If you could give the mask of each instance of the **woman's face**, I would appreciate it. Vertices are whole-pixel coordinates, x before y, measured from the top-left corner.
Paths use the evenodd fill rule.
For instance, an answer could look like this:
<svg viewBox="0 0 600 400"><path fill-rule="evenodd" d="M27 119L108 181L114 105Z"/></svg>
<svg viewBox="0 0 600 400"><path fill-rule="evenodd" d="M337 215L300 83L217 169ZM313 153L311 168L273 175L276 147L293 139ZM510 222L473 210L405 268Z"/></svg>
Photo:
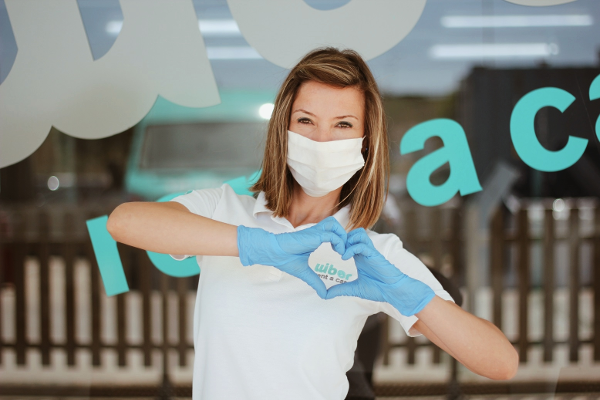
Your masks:
<svg viewBox="0 0 600 400"><path fill-rule="evenodd" d="M360 90L354 87L339 88L313 81L306 81L300 87L292 107L292 111L289 123L289 130L315 141L321 142L364 137L364 95Z"/></svg>

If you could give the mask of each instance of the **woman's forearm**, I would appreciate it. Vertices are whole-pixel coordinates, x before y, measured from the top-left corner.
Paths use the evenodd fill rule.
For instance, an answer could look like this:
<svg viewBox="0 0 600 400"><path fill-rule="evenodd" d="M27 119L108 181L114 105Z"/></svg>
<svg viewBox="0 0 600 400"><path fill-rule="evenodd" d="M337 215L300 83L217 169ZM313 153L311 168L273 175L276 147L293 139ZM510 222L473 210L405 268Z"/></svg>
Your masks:
<svg viewBox="0 0 600 400"><path fill-rule="evenodd" d="M169 254L238 256L237 239L237 226L220 222L191 213L181 204L174 202L132 202L119 205L111 214L108 219L107 228L112 237L117 241L136 247L155 252Z"/></svg>
<svg viewBox="0 0 600 400"><path fill-rule="evenodd" d="M506 337L496 326L489 322L465 311L453 303L446 301L436 296L423 310L416 314L420 322L420 327L415 325L422 333L448 352L466 367L477 374L493 379L501 380L513 378L518 368L519 360L518 354ZM429 331L427 335L425 331Z"/></svg>

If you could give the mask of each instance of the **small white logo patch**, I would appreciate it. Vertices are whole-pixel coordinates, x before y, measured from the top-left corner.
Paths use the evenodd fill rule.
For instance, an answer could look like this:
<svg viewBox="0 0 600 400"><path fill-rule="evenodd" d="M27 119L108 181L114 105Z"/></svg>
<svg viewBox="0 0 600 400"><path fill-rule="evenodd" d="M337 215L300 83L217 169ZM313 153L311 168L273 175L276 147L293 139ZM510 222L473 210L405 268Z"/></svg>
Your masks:
<svg viewBox="0 0 600 400"><path fill-rule="evenodd" d="M346 282L355 280L357 276L356 266L353 258L344 261L339 254L332 249L331 244L326 242L321 244L310 256L308 262L310 267L323 281L327 289L335 285Z"/></svg>

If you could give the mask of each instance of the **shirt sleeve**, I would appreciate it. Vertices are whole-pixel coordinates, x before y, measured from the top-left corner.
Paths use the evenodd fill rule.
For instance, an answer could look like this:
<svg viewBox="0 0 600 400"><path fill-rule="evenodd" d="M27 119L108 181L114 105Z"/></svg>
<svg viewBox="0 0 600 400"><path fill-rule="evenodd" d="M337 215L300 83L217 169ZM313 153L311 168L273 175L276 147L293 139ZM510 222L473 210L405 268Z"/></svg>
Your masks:
<svg viewBox="0 0 600 400"><path fill-rule="evenodd" d="M223 189L222 188L217 188L194 190L190 191L183 195L178 196L170 200L171 201L177 202L185 206L191 213L208 218L212 218L219 202L223 194ZM191 256L189 255L170 255L174 260L181 261Z"/></svg>
<svg viewBox="0 0 600 400"><path fill-rule="evenodd" d="M430 271L419 259L404 248L399 238L394 234L379 236L387 236L384 240L381 253L392 264L405 274L426 284L433 290L435 294L445 300L454 301L454 300ZM408 336L414 337L422 335L417 330L412 328L418 319L415 315L411 316L404 316L390 304L382 301L380 305L382 311L398 321Z"/></svg>

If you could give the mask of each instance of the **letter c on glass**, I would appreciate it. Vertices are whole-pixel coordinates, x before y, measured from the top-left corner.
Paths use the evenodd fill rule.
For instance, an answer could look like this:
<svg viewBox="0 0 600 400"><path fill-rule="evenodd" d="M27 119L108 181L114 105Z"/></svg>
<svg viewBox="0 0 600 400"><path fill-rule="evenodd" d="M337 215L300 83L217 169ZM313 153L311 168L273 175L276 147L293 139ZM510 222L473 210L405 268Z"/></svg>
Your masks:
<svg viewBox="0 0 600 400"><path fill-rule="evenodd" d="M589 91L589 96L591 101L595 100L600 99L600 75L598 75L593 81L590 86ZM596 136L600 142L600 116L599 116L596 122L595 128L596 132Z"/></svg>
<svg viewBox="0 0 600 400"><path fill-rule="evenodd" d="M511 115L510 126L511 138L517 153L526 164L535 169L546 172L560 171L569 167L579 160L586 148L588 140L581 138L570 136L565 147L561 150L553 151L545 149L540 143L536 136L534 122L537 112L545 107L555 107L563 113L575 99L570 93L562 89L551 87L546 87L530 91L518 101Z"/></svg>

